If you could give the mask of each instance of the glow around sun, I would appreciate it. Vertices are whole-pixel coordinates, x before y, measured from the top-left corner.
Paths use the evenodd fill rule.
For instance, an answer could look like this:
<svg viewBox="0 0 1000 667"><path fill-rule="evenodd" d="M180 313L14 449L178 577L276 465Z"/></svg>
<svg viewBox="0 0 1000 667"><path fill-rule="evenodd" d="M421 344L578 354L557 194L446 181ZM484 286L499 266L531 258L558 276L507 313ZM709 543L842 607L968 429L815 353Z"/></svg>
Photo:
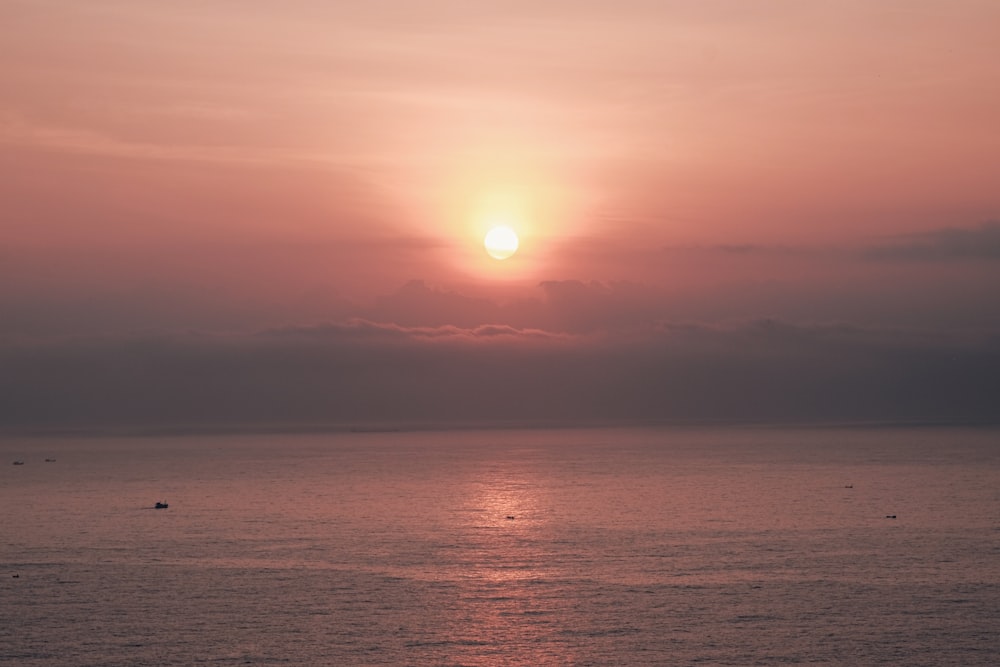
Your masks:
<svg viewBox="0 0 1000 667"><path fill-rule="evenodd" d="M512 228L506 225L502 225L491 228L484 237L484 245L487 253L495 259L502 260L506 259L513 255L517 251L519 244L518 236Z"/></svg>

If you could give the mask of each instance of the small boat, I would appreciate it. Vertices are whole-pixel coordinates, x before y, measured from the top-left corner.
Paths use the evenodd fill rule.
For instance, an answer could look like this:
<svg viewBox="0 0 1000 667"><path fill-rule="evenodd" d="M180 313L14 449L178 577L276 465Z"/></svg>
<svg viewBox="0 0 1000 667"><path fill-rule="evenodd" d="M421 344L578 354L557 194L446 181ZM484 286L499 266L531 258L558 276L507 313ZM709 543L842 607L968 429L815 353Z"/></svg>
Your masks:
<svg viewBox="0 0 1000 667"><path fill-rule="evenodd" d="M165 509L169 507L168 503L162 502L156 502L154 506L155 509Z"/></svg>
<svg viewBox="0 0 1000 667"><path fill-rule="evenodd" d="M24 465L24 461L20 460L16 460L11 464L16 465Z"/></svg>
<svg viewBox="0 0 1000 667"><path fill-rule="evenodd" d="M47 458L46 457L45 462L49 463L54 462L57 460L54 458Z"/></svg>

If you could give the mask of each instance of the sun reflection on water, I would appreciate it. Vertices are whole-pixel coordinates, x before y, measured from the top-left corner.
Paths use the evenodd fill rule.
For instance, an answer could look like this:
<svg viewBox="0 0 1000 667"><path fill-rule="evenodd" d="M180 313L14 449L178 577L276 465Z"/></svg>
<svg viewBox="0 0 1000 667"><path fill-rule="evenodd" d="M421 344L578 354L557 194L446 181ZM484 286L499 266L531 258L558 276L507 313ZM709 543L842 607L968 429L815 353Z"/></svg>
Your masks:
<svg viewBox="0 0 1000 667"><path fill-rule="evenodd" d="M540 541L538 537L546 522L545 512L539 501L539 485L525 478L499 472L481 479L472 489L464 508L468 519L464 528L469 549L467 556L468 578L488 582L507 582L528 580L543 576L544 561L539 551Z"/></svg>
<svg viewBox="0 0 1000 667"><path fill-rule="evenodd" d="M456 645L497 642L509 649L498 659L504 664L575 664L575 656L569 649L565 633L571 630L568 618L573 613L565 597L557 593L565 576L554 563L558 560L552 552L550 486L544 478L521 471L496 469L468 484L458 516L463 543L462 569L455 581L459 587L455 611L462 616L462 622L456 625L453 639ZM477 651L459 651L451 658L472 659ZM473 660L470 664L498 664L494 662Z"/></svg>

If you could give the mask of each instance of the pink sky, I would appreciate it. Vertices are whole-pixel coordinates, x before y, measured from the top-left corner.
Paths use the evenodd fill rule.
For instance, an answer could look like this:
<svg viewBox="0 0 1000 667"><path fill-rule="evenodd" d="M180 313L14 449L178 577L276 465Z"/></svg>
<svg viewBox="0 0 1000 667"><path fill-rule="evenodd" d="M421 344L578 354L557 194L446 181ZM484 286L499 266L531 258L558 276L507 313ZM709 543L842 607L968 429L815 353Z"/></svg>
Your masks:
<svg viewBox="0 0 1000 667"><path fill-rule="evenodd" d="M658 343L661 332L693 325L740 336L766 320L807 331L876 331L884 344L930 336L937 346L971 346L995 364L1000 318L1000 4L984 0L869 2L562 2L374 1L365 3L9 0L0 5L0 337L1 357L31 375L24 346L55 346L71 356L96 335L129 344L139 337L186 336L255 338L276 331L348 327L355 342L375 332L408 331L423 356L428 331L473 333L496 325L528 347L542 339L567 356L602 337L602 351L647 349L652 359L684 342ZM481 248L484 231L500 218L519 231L521 250L503 263L489 258ZM381 386L366 376L375 395L400 395L365 418L391 420L406 391ZM673 390L632 378L620 379L632 392L666 396ZM25 422L23 406L0 415L10 423ZM55 400L46 384L28 404ZM730 352L695 357L720 365ZM52 361L53 379L72 372ZM324 420L321 408L297 419Z"/></svg>

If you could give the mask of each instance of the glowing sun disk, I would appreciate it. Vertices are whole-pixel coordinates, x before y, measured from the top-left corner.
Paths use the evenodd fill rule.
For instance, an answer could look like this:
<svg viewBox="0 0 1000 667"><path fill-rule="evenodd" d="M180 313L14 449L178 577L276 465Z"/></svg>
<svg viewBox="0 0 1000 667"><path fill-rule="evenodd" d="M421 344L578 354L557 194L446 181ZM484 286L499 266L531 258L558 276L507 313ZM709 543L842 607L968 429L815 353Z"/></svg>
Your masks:
<svg viewBox="0 0 1000 667"><path fill-rule="evenodd" d="M495 259L500 260L507 259L517 251L519 243L517 235L511 227L504 225L494 227L488 231L484 239L484 245L487 253Z"/></svg>

